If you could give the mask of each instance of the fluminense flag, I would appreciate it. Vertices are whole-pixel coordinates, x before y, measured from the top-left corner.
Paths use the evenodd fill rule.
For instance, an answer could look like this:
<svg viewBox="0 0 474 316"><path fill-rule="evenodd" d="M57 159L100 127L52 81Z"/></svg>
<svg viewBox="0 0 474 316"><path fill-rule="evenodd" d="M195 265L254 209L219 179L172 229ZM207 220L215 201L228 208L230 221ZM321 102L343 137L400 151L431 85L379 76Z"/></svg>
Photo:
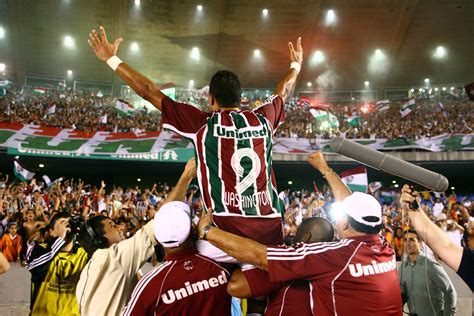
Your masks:
<svg viewBox="0 0 474 316"><path fill-rule="evenodd" d="M46 93L47 89L43 88L34 88L33 91L34 94L42 95Z"/></svg>
<svg viewBox="0 0 474 316"><path fill-rule="evenodd" d="M122 100L117 100L116 103L114 110L118 113L124 115L133 115L134 113L134 108L128 103Z"/></svg>
<svg viewBox="0 0 474 316"><path fill-rule="evenodd" d="M54 102L52 102L48 108L46 112L45 117L51 114L54 114L56 110L56 103Z"/></svg>
<svg viewBox="0 0 474 316"><path fill-rule="evenodd" d="M103 124L107 124L107 114L106 114L100 117L100 123Z"/></svg>
<svg viewBox="0 0 474 316"><path fill-rule="evenodd" d="M331 113L327 111L311 109L309 111L313 116L315 120L319 125L321 129L332 128L340 127L339 126L339 122L336 116Z"/></svg>
<svg viewBox="0 0 474 316"><path fill-rule="evenodd" d="M376 102L376 106L378 111L381 112L388 110L390 107L390 101L388 100L381 100Z"/></svg>
<svg viewBox="0 0 474 316"><path fill-rule="evenodd" d="M390 204L394 202L395 198L395 192L393 191L381 191L380 196L381 200L382 198L384 202Z"/></svg>
<svg viewBox="0 0 474 316"><path fill-rule="evenodd" d="M353 191L363 192L367 192L368 184L367 171L365 167L362 166L343 172L340 175L342 181Z"/></svg>
<svg viewBox="0 0 474 316"><path fill-rule="evenodd" d="M349 125L350 126L354 126L352 127L359 126L360 126L360 116L354 115L356 116L352 116L347 119L347 121Z"/></svg>
<svg viewBox="0 0 474 316"><path fill-rule="evenodd" d="M377 191L382 187L382 183L378 181L374 182L371 182L368 186L370 194L371 193L373 193Z"/></svg>
<svg viewBox="0 0 474 316"><path fill-rule="evenodd" d="M413 98L408 100L403 104L402 109L401 111L400 109L400 113L402 118L406 116L412 112L413 108L416 103L416 100Z"/></svg>
<svg viewBox="0 0 474 316"><path fill-rule="evenodd" d="M31 180L34 176L36 174L28 170L23 167L16 161L14 161L14 173L16 177L22 181L26 181Z"/></svg>

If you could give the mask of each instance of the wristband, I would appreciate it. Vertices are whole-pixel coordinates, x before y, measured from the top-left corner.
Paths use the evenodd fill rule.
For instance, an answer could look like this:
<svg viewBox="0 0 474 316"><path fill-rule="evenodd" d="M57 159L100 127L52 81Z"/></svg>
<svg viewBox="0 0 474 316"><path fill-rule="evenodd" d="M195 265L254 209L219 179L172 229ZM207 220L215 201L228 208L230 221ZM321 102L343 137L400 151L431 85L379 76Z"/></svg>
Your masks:
<svg viewBox="0 0 474 316"><path fill-rule="evenodd" d="M106 61L106 62L109 67L112 68L113 71L117 71L116 70L121 63L123 63L123 62L120 58L115 55L111 57Z"/></svg>
<svg viewBox="0 0 474 316"><path fill-rule="evenodd" d="M290 66L290 70L291 68L295 69L298 74L299 74L299 73L301 69L301 65L297 62L293 61L295 62L291 62Z"/></svg>
<svg viewBox="0 0 474 316"><path fill-rule="evenodd" d="M199 239L203 240L207 240L207 235L210 229L216 227L212 225L206 225L203 229L203 230L199 236Z"/></svg>

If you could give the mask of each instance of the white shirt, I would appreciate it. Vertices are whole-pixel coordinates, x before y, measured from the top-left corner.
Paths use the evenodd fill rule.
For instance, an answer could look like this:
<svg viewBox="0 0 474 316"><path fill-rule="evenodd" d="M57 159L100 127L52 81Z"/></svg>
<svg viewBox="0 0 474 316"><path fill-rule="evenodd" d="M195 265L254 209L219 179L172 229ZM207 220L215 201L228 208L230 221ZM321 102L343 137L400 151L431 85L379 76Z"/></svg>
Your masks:
<svg viewBox="0 0 474 316"><path fill-rule="evenodd" d="M438 217L443 210L444 209L444 205L440 202L441 203L434 203L433 210L433 216L437 218L438 218Z"/></svg>
<svg viewBox="0 0 474 316"><path fill-rule="evenodd" d="M461 243L463 235L462 236L461 232L457 229L453 231L447 231L445 232L448 237L455 243L455 245L461 246Z"/></svg>

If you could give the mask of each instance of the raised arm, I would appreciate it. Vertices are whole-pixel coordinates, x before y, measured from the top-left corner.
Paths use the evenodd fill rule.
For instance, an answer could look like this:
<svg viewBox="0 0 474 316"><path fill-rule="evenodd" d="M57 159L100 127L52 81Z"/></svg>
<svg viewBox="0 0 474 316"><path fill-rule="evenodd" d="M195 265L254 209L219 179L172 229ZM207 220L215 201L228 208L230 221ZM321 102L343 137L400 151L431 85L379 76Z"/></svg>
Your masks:
<svg viewBox="0 0 474 316"><path fill-rule="evenodd" d="M195 159L193 158L188 161L182 174L178 182L174 188L169 194L166 199L165 203L172 201L184 201L186 197L186 193L189 185L196 176L196 166Z"/></svg>
<svg viewBox="0 0 474 316"><path fill-rule="evenodd" d="M316 169L322 174L329 184L334 196L337 201L342 201L346 197L352 194L351 190L345 185L337 174L337 173L332 170L328 165L326 161L322 152L313 152L308 158L308 162Z"/></svg>
<svg viewBox="0 0 474 316"><path fill-rule="evenodd" d="M155 83L122 61L116 56L118 48L123 39L118 37L113 44L108 41L105 30L101 25L100 27L100 35L95 29L90 33L88 42L96 55L101 61L105 62L114 69L118 76L123 80L140 96L154 105L157 109L161 111L161 107L162 101L165 96L158 88Z"/></svg>
<svg viewBox="0 0 474 316"><path fill-rule="evenodd" d="M296 46L296 50L291 42L288 43L290 53L291 65L284 78L280 82L275 90L274 94L278 95L285 101L295 86L296 80L301 68L303 60L303 51L301 43L301 37L299 37Z"/></svg>

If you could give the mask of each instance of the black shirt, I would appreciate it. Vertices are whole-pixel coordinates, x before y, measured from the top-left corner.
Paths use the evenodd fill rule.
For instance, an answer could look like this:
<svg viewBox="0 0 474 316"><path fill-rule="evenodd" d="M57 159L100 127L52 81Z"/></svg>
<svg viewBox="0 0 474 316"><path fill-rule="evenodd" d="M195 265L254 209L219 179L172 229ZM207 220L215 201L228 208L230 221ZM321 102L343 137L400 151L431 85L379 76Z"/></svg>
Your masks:
<svg viewBox="0 0 474 316"><path fill-rule="evenodd" d="M458 270L457 273L466 283L471 289L473 292L474 290L474 251L468 248L464 248L461 262Z"/></svg>

